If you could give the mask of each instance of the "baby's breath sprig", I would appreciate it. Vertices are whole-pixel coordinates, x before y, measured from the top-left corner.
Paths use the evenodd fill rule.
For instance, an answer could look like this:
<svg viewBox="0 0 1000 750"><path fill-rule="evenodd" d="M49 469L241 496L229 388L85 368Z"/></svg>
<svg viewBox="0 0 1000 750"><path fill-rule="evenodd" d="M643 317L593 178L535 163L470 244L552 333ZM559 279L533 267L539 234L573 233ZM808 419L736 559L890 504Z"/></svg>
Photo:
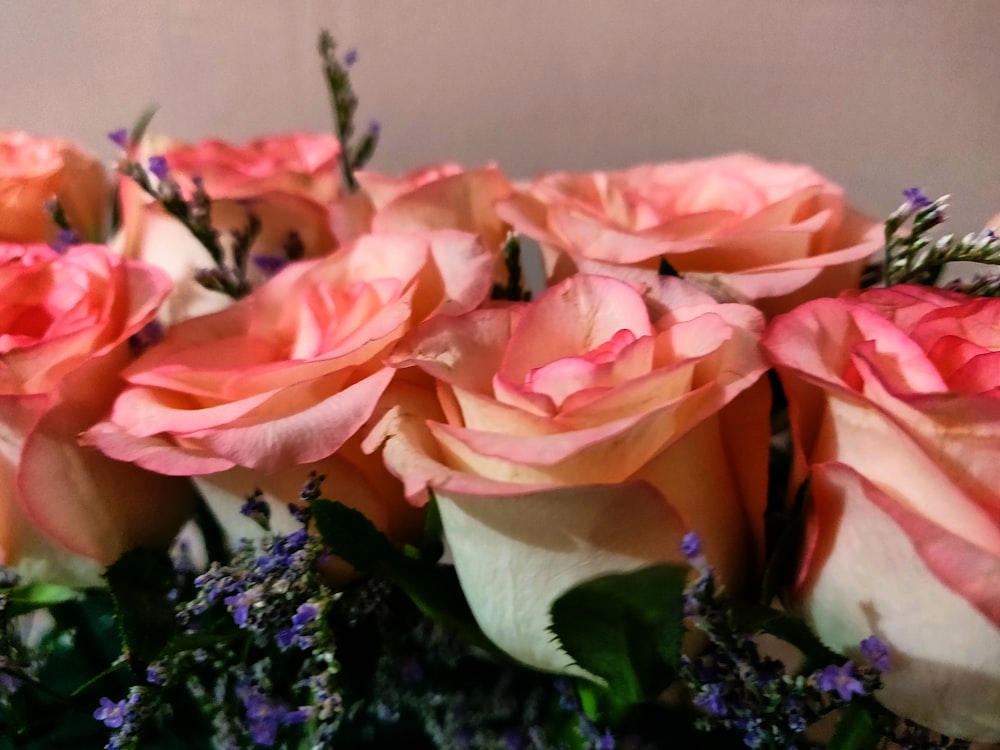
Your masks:
<svg viewBox="0 0 1000 750"><path fill-rule="evenodd" d="M885 221L885 251L883 274L886 285L909 283L932 285L937 283L945 266L950 263L963 261L1000 266L1000 240L991 229L967 234L963 237L947 234L937 239L927 237L927 232L946 221L947 195L932 201L915 188L904 191L905 201ZM951 287L970 294L996 296L996 279L979 278L969 285L958 284Z"/></svg>
<svg viewBox="0 0 1000 750"><path fill-rule="evenodd" d="M344 187L348 192L356 192L359 186L354 173L368 162L374 153L380 133L380 125L373 121L358 141L352 142L355 129L354 119L359 102L350 81L349 70L357 61L357 53L350 49L341 60L335 55L336 43L328 30L322 30L319 39L319 51L332 105L336 135L342 147L338 160Z"/></svg>

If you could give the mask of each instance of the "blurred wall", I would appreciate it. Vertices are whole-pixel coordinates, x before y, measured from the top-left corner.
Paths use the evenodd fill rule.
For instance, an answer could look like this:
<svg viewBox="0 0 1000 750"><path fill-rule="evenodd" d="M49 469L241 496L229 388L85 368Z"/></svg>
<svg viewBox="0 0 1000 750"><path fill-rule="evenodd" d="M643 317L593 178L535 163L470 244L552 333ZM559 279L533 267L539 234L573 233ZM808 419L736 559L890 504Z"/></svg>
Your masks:
<svg viewBox="0 0 1000 750"><path fill-rule="evenodd" d="M745 149L776 159L808 162L846 186L856 205L880 216L898 205L900 189L916 184L931 194L952 193L956 229L972 229L1000 209L1000 43L1000 2L989 0L238 0L0 0L0 128L69 136L110 157L104 133L131 121L151 102L161 106L152 129L191 139L212 135L234 140L280 130L329 128L330 117L314 45L319 27L329 27L343 46L360 52L354 78L364 120L375 117L383 123L383 140L373 166L390 172L445 158L473 165L495 159L512 176L529 176L545 170L614 167Z"/></svg>

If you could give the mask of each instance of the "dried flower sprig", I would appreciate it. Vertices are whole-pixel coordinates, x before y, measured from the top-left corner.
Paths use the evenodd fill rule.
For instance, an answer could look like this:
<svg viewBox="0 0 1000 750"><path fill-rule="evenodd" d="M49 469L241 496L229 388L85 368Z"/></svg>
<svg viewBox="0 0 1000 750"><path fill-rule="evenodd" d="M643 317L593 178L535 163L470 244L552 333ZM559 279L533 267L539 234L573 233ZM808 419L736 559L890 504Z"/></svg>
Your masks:
<svg viewBox="0 0 1000 750"><path fill-rule="evenodd" d="M881 672L890 668L888 650L874 635L860 645L866 664L857 664L853 661L830 664L807 674L788 674L780 660L760 654L756 641L737 622L734 611L717 587L712 570L703 556L699 539L691 532L683 539L682 550L698 576L688 586L685 612L694 626L709 638L709 646L697 657L683 657L682 676L694 694L693 703L705 712L695 723L703 730L726 730L740 734L746 747L788 750L815 747L803 736L807 729L828 714L872 693L881 686Z"/></svg>
<svg viewBox="0 0 1000 750"><path fill-rule="evenodd" d="M351 84L349 70L357 61L357 53L350 49L341 61L335 53L336 43L328 30L323 30L320 35L318 47L331 102L336 135L341 145L339 160L343 185L348 192L356 192L359 186L354 173L368 162L374 153L382 127L374 120L357 142L352 141L355 130L354 120L358 105L358 99Z"/></svg>
<svg viewBox="0 0 1000 750"><path fill-rule="evenodd" d="M990 229L967 234L961 238L951 233L936 239L927 237L927 232L945 222L948 196L944 196L932 201L915 187L904 191L905 201L885 221L885 254L883 262L883 278L886 285L909 283L932 285L937 283L946 265L955 262L972 262L996 266L1000 265L1000 238ZM995 285L983 277L966 286L959 284L951 286L969 294L981 293L992 297Z"/></svg>

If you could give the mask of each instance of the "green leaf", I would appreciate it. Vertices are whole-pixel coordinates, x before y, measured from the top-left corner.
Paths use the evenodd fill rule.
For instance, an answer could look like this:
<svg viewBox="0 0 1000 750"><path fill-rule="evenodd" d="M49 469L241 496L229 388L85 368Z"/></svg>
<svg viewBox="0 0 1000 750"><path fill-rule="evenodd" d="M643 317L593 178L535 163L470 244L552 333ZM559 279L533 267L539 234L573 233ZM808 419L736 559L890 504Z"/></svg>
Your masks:
<svg viewBox="0 0 1000 750"><path fill-rule="evenodd" d="M679 664L681 639L683 634L683 595L689 571L685 566L663 564L644 568L630 573L608 575L585 582L564 593L552 605L552 630L563 648L579 666L605 680L614 706L622 708L653 698L669 685Z"/></svg>
<svg viewBox="0 0 1000 750"><path fill-rule="evenodd" d="M826 746L827 750L871 750L876 747L880 739L871 714L863 704L853 701L843 712L830 741Z"/></svg>
<svg viewBox="0 0 1000 750"><path fill-rule="evenodd" d="M140 671L150 662L156 659L172 637L176 626L174 607L167 597L174 584L174 570L170 559L166 554L140 549L134 549L126 553L107 569L104 576L108 583L115 603L116 617L121 632L125 653L133 669Z"/></svg>
<svg viewBox="0 0 1000 750"><path fill-rule="evenodd" d="M736 602L730 602L728 606L738 630L748 633L768 633L789 643L801 651L806 660L799 672L808 673L819 667L841 663L845 658L824 645L803 620L789 613L759 605Z"/></svg>
<svg viewBox="0 0 1000 750"><path fill-rule="evenodd" d="M129 144L138 144L144 136L150 123L158 110L158 105L149 105L142 112L132 126L129 132Z"/></svg>
<svg viewBox="0 0 1000 750"><path fill-rule="evenodd" d="M425 559L415 559L398 550L362 513L341 503L323 499L312 502L311 507L313 517L324 543L331 551L360 571L379 575L399 586L422 612L457 631L470 643L498 655L499 651L484 635L475 621L453 567L440 565Z"/></svg>
<svg viewBox="0 0 1000 750"><path fill-rule="evenodd" d="M54 605L80 598L81 594L77 591L69 587L50 583L34 582L10 590L7 601L6 614L12 618L35 610L48 608Z"/></svg>

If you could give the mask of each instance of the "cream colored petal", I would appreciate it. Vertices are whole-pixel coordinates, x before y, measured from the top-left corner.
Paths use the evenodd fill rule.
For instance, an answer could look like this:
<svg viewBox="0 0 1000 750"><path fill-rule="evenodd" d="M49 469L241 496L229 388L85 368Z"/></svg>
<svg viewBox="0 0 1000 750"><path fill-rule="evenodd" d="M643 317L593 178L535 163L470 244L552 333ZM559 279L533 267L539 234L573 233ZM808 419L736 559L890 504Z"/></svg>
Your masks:
<svg viewBox="0 0 1000 750"><path fill-rule="evenodd" d="M446 536L463 589L480 627L493 642L516 659L540 670L584 674L558 646L549 631L551 603L575 584L606 574L629 571L655 562L680 561L679 543L685 529L657 491L642 482L633 482L614 485L563 488L519 496L474 497L443 493L437 495Z"/></svg>

